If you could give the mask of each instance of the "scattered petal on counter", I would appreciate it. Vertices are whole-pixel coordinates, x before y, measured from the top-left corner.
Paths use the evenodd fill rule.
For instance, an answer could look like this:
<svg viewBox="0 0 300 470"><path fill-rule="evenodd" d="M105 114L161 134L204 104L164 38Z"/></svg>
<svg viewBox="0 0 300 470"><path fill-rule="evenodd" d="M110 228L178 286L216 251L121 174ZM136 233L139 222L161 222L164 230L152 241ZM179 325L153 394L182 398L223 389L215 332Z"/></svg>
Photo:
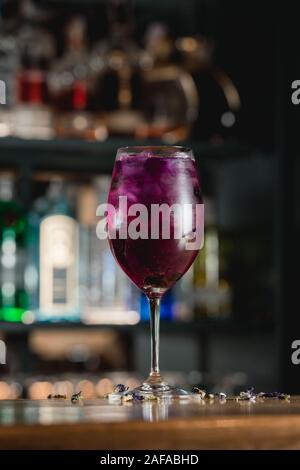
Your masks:
<svg viewBox="0 0 300 470"><path fill-rule="evenodd" d="M49 394L47 398L48 399L66 399L66 395L64 394L65 395L59 394L53 394L55 395Z"/></svg>
<svg viewBox="0 0 300 470"><path fill-rule="evenodd" d="M246 402L257 403L259 398L261 400L271 398L277 398L275 399L290 401L290 395L279 392L264 392L256 393L254 387L247 388L247 389L240 392L238 396L227 396L227 394L223 392L212 393L208 393L204 390L196 386L192 387L192 394L183 397L178 396L179 401L182 398L186 399L197 398L201 404L207 403L211 404L216 403L225 404L227 400L234 400L238 402ZM114 392L108 394L103 397L108 398L111 403L141 402L146 401L155 401L159 402L162 400L172 400L175 398L167 397L161 397L150 394L148 395L143 395L137 390L128 391L130 388L122 384L119 384L114 387ZM51 395L52 399L55 396Z"/></svg>
<svg viewBox="0 0 300 470"><path fill-rule="evenodd" d="M117 384L114 389L114 392L117 393L123 393L128 391L129 387L128 387L123 384Z"/></svg>
<svg viewBox="0 0 300 470"><path fill-rule="evenodd" d="M144 396L134 391L132 393L133 400L139 401L143 401L144 400Z"/></svg>
<svg viewBox="0 0 300 470"><path fill-rule="evenodd" d="M290 399L290 395L284 393L278 392L265 392L255 393L255 390L253 386L245 391L240 392L240 394L237 398L237 400L248 400L254 402L258 399L271 398L276 398L280 400L288 400Z"/></svg>
<svg viewBox="0 0 300 470"><path fill-rule="evenodd" d="M147 401L159 401L159 397L157 396L151 395L147 395L143 398Z"/></svg>
<svg viewBox="0 0 300 470"><path fill-rule="evenodd" d="M197 387L193 387L192 392L193 394L197 395L202 399L204 399L206 395L206 391L203 390Z"/></svg>
<svg viewBox="0 0 300 470"><path fill-rule="evenodd" d="M159 398L153 395L146 395L144 396L139 394L135 392L130 392L132 393L127 393L120 398L122 398L122 402L133 401L144 401L142 400L149 401L158 401L159 399Z"/></svg>
<svg viewBox="0 0 300 470"><path fill-rule="evenodd" d="M79 392L72 395L71 397L71 401L72 403L76 403L81 400L83 399L82 394L82 393L80 390Z"/></svg>
<svg viewBox="0 0 300 470"><path fill-rule="evenodd" d="M133 399L133 398L132 394L129 393L122 396L122 401L125 402L132 401Z"/></svg>
<svg viewBox="0 0 300 470"><path fill-rule="evenodd" d="M241 391L238 398L241 400L249 400L256 397L256 393L255 392L254 387L250 387L252 388L246 389L246 391Z"/></svg>
<svg viewBox="0 0 300 470"><path fill-rule="evenodd" d="M227 399L227 395L223 392L218 393L216 394L217 398L219 398L220 401L223 401Z"/></svg>
<svg viewBox="0 0 300 470"><path fill-rule="evenodd" d="M278 392L261 392L257 394L257 397L262 398L277 398L283 400L289 399L290 397L290 395L284 393Z"/></svg>

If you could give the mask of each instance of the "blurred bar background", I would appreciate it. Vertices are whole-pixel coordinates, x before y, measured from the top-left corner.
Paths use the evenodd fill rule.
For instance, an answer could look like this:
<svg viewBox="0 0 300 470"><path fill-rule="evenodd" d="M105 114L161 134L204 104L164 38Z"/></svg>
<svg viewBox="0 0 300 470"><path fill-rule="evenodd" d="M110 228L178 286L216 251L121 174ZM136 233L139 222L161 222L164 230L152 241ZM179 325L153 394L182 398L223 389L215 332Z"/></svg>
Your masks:
<svg viewBox="0 0 300 470"><path fill-rule="evenodd" d="M106 242L96 238L96 206L106 200L116 151L119 146L155 144L183 144L192 147L198 163L206 208L206 243L192 268L163 299L161 341L161 366L170 383L197 385L231 393L248 385L261 390L291 387L291 380L282 367L284 303L282 276L282 206L278 203L282 185L280 134L284 128L278 121L280 105L279 41L274 17L270 18L267 6L260 3L212 0L189 0L180 3L167 0L2 0L0 14L0 363L0 399L21 397L44 398L51 393L69 394L74 390L82 390L85 397L96 397L108 392L117 381L134 388L147 373L150 353L148 310L145 300L116 265ZM48 217L56 215L54 228Z"/></svg>

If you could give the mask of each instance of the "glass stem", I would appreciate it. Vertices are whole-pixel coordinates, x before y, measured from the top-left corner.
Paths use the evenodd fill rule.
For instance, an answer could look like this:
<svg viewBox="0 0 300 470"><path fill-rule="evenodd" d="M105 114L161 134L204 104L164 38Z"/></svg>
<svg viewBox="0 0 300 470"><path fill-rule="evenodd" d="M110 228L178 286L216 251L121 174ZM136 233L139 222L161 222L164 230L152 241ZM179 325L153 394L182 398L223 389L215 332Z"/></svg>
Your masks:
<svg viewBox="0 0 300 470"><path fill-rule="evenodd" d="M162 379L160 374L159 365L159 333L160 311L160 297L148 297L150 309L150 318L151 340L151 370L150 375L147 381L148 383L155 384L161 383Z"/></svg>

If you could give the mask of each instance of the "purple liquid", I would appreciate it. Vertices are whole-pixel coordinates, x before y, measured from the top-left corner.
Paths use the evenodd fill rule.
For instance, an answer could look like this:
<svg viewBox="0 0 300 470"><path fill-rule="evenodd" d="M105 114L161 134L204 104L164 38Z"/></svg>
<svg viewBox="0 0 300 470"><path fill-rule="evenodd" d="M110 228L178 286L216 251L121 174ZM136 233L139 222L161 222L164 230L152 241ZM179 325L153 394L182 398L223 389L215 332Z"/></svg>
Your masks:
<svg viewBox="0 0 300 470"><path fill-rule="evenodd" d="M195 162L187 156L172 156L166 157L154 156L148 152L144 152L138 155L120 155L115 164L108 202L118 209L120 196L127 196L128 209L132 204L141 203L145 205L150 213L151 204L191 204L195 205L202 202L197 172ZM171 239L163 239L160 232L159 239L143 239L139 238L134 240L128 237L124 239L110 239L110 246L118 263L133 282L146 293L150 294L153 288L163 294L167 290L188 270L197 255L198 250L186 250L182 239L175 239L171 217ZM150 232L151 220L149 215L148 224ZM122 214L123 221L126 215ZM128 224L131 218L127 217ZM117 238L119 234L117 229Z"/></svg>

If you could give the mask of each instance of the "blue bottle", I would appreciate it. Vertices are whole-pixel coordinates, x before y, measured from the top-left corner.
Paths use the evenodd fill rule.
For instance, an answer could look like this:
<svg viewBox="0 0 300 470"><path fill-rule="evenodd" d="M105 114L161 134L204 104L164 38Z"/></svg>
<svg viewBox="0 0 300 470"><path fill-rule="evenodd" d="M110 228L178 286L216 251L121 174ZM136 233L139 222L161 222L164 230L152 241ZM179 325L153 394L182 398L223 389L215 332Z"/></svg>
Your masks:
<svg viewBox="0 0 300 470"><path fill-rule="evenodd" d="M173 289L171 289L164 295L161 302L160 313L160 317L162 321L173 321L175 318L175 301ZM145 294L141 294L140 301L140 311L141 321L147 321L150 319L149 308L149 304L147 298Z"/></svg>

